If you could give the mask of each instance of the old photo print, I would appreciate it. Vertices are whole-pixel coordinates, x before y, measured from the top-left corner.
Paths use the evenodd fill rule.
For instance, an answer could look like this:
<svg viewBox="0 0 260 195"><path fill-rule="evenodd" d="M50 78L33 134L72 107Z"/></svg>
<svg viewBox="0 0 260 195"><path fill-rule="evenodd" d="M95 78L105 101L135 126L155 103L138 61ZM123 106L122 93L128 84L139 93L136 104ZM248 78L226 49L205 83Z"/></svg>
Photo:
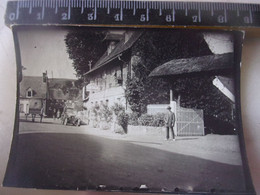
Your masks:
<svg viewBox="0 0 260 195"><path fill-rule="evenodd" d="M239 82L240 51L242 36L240 32L172 29L151 29L71 27L17 27L14 32L17 58L17 115L12 147L3 186L45 189L91 190L117 190L121 191L187 193L195 192L220 193L247 193L249 181L243 147L239 144L242 139L242 130L240 121Z"/></svg>

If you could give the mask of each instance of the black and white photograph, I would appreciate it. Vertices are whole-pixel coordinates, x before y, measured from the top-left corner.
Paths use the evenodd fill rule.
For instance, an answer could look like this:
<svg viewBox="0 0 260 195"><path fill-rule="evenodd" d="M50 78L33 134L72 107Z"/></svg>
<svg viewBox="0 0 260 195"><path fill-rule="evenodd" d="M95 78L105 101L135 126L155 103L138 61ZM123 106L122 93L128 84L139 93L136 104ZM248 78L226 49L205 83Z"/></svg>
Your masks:
<svg viewBox="0 0 260 195"><path fill-rule="evenodd" d="M3 186L44 189L87 190L97 190L137 192L186 193L196 192L221 193L240 193L247 192L247 174L245 170L241 144L242 128L240 123L239 70L241 53L236 47L237 35L232 31L168 29L106 28L84 27L36 27L24 26L16 29L17 81L17 110L13 141Z"/></svg>

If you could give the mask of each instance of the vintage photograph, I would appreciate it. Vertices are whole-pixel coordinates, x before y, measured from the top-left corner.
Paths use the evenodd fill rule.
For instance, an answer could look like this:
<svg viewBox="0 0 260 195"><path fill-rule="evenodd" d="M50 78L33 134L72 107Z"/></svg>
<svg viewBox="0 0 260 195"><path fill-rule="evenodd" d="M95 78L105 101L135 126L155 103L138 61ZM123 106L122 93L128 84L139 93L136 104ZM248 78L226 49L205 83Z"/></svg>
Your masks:
<svg viewBox="0 0 260 195"><path fill-rule="evenodd" d="M75 27L19 27L15 32L16 39L17 65L17 122L14 132L13 144L3 186L44 189L93 190L110 190L146 192L169 192L174 193L187 192L214 192L241 193L246 192L246 178L239 142L242 131L239 119L240 110L237 103L239 91L239 64L236 59L240 59L240 53L235 49L236 39L233 31L214 31L171 29L150 29Z"/></svg>

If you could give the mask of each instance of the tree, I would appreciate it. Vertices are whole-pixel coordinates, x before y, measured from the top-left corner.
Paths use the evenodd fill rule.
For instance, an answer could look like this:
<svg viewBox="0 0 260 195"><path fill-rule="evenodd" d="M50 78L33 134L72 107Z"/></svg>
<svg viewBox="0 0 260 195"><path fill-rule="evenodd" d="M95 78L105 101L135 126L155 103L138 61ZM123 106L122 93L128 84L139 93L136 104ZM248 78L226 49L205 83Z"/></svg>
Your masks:
<svg viewBox="0 0 260 195"><path fill-rule="evenodd" d="M105 52L107 48L106 43L103 41L105 37L105 33L106 32L95 29L74 29L70 31L69 31L65 38L65 42L68 54L69 54L69 58L73 60L73 66L77 74L77 77L80 78L84 75L83 74L89 71L89 66L93 66L100 58Z"/></svg>

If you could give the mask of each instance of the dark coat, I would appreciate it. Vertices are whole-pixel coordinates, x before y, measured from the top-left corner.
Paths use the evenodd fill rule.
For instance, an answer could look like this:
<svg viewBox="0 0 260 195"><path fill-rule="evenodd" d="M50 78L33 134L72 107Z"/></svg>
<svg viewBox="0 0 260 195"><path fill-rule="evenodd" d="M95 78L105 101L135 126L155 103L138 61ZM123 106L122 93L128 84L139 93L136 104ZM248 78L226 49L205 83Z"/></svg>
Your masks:
<svg viewBox="0 0 260 195"><path fill-rule="evenodd" d="M173 127L175 123L175 114L173 112L169 111L169 113L168 111L165 117L165 123L166 127Z"/></svg>

